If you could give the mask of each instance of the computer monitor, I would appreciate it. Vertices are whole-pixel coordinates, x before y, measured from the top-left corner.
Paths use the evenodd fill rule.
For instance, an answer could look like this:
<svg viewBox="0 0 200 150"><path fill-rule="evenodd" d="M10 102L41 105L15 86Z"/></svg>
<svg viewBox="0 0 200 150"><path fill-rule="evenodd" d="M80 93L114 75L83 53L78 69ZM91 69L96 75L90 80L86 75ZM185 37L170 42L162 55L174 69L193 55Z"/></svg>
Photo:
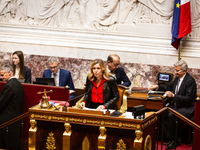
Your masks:
<svg viewBox="0 0 200 150"><path fill-rule="evenodd" d="M170 80L170 76L172 75L164 73L159 73L158 76L158 80L161 81L169 82Z"/></svg>
<svg viewBox="0 0 200 150"><path fill-rule="evenodd" d="M171 72L159 72L158 75L158 84L161 85L166 85L170 83L172 81L173 75Z"/></svg>
<svg viewBox="0 0 200 150"><path fill-rule="evenodd" d="M54 78L36 78L36 82L34 82L32 83L37 84L48 85L55 86Z"/></svg>

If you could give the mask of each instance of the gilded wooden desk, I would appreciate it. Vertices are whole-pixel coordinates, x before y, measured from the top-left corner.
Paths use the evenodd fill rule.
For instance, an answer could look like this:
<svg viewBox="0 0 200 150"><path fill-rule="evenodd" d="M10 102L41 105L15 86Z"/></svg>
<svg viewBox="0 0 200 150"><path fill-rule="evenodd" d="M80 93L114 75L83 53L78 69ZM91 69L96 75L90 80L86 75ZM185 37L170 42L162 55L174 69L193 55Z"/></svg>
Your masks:
<svg viewBox="0 0 200 150"><path fill-rule="evenodd" d="M115 117L104 115L103 116L103 112L99 112L92 114L93 112L89 110L86 110L78 112L70 112L62 111L62 106L58 106L60 110L55 110L55 108L47 109L40 109L40 105L36 105L36 106L29 108L31 126L29 130L29 149L46 150L46 149L67 150L92 150L103 149L110 150L123 148L128 150L139 149L143 150L143 149L147 150L155 149L156 129L157 116L154 112L150 112L145 114L145 119L133 119L128 112L119 117ZM125 114L129 114L129 118L128 116Z"/></svg>

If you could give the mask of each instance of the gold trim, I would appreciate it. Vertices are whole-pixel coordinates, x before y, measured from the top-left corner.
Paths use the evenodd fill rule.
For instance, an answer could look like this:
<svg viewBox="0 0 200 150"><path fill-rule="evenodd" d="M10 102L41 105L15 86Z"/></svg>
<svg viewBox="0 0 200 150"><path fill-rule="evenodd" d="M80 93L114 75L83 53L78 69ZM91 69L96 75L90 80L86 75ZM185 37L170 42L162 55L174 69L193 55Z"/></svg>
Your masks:
<svg viewBox="0 0 200 150"><path fill-rule="evenodd" d="M28 144L29 150L36 150L36 138L37 126L37 122L33 119L31 119L30 122L31 128L30 126L29 133Z"/></svg>
<svg viewBox="0 0 200 150"><path fill-rule="evenodd" d="M107 137L106 132L106 128L104 126L100 126L99 128L100 134L98 138L98 150L105 150L106 148L106 139Z"/></svg>
<svg viewBox="0 0 200 150"><path fill-rule="evenodd" d="M143 132L139 130L135 130L135 132L136 138L135 138L133 146L134 150L141 150L142 148L142 144L143 140L142 136Z"/></svg>
<svg viewBox="0 0 200 150"><path fill-rule="evenodd" d="M82 149L85 150L89 150L89 140L87 136L85 136L85 138L83 140L82 145Z"/></svg>
<svg viewBox="0 0 200 150"><path fill-rule="evenodd" d="M70 150L70 143L72 131L71 129L71 125L68 123L66 123L64 124L65 130L63 134L63 150Z"/></svg>
<svg viewBox="0 0 200 150"><path fill-rule="evenodd" d="M126 145L122 139L121 138L117 144L117 146L116 150L126 150Z"/></svg>
<svg viewBox="0 0 200 150"><path fill-rule="evenodd" d="M46 148L46 149L51 150L52 150L56 149L55 142L54 133L53 132L49 133L49 136L47 137Z"/></svg>
<svg viewBox="0 0 200 150"><path fill-rule="evenodd" d="M146 139L145 140L144 146L144 150L151 150L152 148L152 140L150 135L147 135Z"/></svg>
<svg viewBox="0 0 200 150"><path fill-rule="evenodd" d="M123 97L122 100L123 102L121 106L119 111L122 113L126 112L127 110L127 97L129 90L127 89L125 89L122 96Z"/></svg>

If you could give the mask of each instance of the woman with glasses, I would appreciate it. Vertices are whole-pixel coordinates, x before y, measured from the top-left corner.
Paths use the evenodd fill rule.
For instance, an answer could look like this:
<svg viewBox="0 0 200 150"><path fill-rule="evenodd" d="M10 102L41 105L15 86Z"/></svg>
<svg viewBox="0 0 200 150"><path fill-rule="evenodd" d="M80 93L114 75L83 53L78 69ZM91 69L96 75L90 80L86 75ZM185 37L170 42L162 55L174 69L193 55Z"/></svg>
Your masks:
<svg viewBox="0 0 200 150"><path fill-rule="evenodd" d="M95 59L92 63L90 67L90 72L87 77L86 86L86 93L82 102L81 103L81 108L87 107L92 108L94 108L98 110L107 109L117 109L117 105L116 104L119 98L119 94L117 85L115 80L114 77L110 76L106 68L106 66L102 59Z"/></svg>
<svg viewBox="0 0 200 150"><path fill-rule="evenodd" d="M13 75L18 79L25 79L24 82L25 83L31 83L31 71L28 67L24 66L24 56L22 51L15 51L12 55L12 59Z"/></svg>

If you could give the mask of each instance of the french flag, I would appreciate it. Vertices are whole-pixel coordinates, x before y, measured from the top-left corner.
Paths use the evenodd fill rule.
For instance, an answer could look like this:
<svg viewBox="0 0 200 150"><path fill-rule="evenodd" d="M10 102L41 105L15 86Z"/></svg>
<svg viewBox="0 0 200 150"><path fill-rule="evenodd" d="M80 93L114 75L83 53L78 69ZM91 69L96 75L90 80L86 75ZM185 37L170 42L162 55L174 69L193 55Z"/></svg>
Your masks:
<svg viewBox="0 0 200 150"><path fill-rule="evenodd" d="M174 7L173 17L172 26L171 33L172 31L172 46L173 46L177 49L178 49L181 38L185 36L191 32L191 19L190 4L190 0L175 0Z"/></svg>

